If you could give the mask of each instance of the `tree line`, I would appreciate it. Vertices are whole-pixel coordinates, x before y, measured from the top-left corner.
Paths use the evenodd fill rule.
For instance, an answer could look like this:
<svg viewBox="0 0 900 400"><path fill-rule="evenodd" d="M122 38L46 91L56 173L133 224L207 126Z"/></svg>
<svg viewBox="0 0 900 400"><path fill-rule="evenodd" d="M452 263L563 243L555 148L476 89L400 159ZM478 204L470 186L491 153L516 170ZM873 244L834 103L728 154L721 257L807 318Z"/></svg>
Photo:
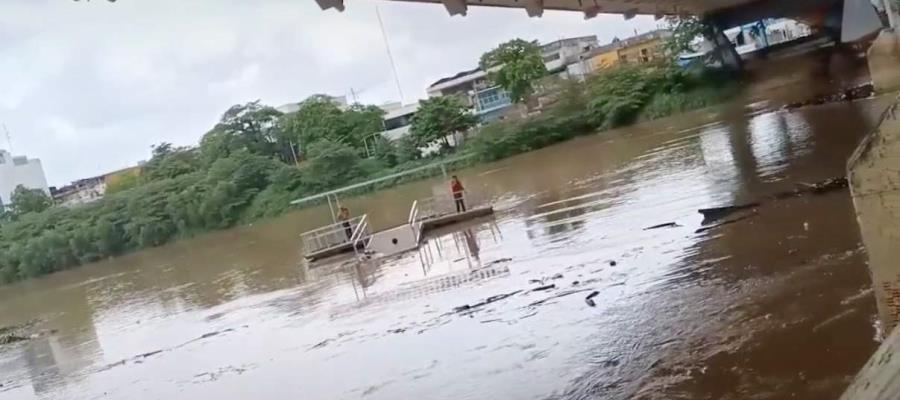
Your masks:
<svg viewBox="0 0 900 400"><path fill-rule="evenodd" d="M535 149L577 136L630 124L643 118L656 118L722 101L729 92L729 80L704 68L683 69L672 65L622 66L601 72L583 82L565 81L554 84L545 83L547 72L541 61L537 44L515 39L487 53L480 62L491 80L508 90L518 102L536 95L538 85L551 102L542 112L522 119L490 123L477 129L473 137L457 148L446 138L455 133L472 131L479 121L457 97L447 96L422 100L407 136L392 142L377 133L383 130L383 111L376 106L356 104L343 108L327 96L315 95L300 102L297 111L285 114L258 101L232 106L195 146L156 145L139 175L130 176L111 185L104 199L76 207L54 207L44 192L17 188L9 211L0 218L0 283L34 277L205 232L284 213L290 208L290 200L415 167L449 155L465 153L475 160L492 160ZM421 149L433 149L426 156Z"/></svg>
<svg viewBox="0 0 900 400"><path fill-rule="evenodd" d="M284 114L258 101L233 106L224 112L218 123L204 135L196 146L179 146L163 143L153 147L151 157L136 177L118 182L99 201L74 207L52 207L52 201L43 191L18 188L12 197L12 203L0 221L0 283L38 276L143 248L155 246L210 230L227 228L243 222L278 215L288 210L293 199L416 166L452 151L442 137L459 130L469 130L476 121L457 100L447 98L424 101L413 123L412 134L392 143L377 133L383 130L383 111L376 106L355 104L344 108L327 96L315 95L301 102L296 112ZM433 143L440 144L442 150L425 158L420 149Z"/></svg>

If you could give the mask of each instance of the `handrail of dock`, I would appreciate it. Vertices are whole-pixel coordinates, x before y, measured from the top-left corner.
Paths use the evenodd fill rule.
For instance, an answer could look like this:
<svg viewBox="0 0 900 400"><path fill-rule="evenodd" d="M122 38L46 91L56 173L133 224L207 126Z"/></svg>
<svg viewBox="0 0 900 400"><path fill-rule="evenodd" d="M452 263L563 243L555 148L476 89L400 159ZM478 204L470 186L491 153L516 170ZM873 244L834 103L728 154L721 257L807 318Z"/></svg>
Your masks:
<svg viewBox="0 0 900 400"><path fill-rule="evenodd" d="M446 160L403 171L389 175L354 184L294 200L289 203L292 205L298 205L302 203L326 198L326 197L340 194L385 181L401 177L422 171L435 168L440 168L445 169L446 165L472 158L470 155L453 158Z"/></svg>
<svg viewBox="0 0 900 400"><path fill-rule="evenodd" d="M368 227L367 215L363 215L357 225L355 226L351 240L355 244L356 244L364 232L364 228Z"/></svg>
<svg viewBox="0 0 900 400"><path fill-rule="evenodd" d="M351 227L359 227L361 221L366 220L367 214L344 221L340 221L302 233L300 236L304 244L306 254L310 254L325 249L341 245L351 240L355 231L347 238L346 233L347 227L343 224L349 223Z"/></svg>
<svg viewBox="0 0 900 400"><path fill-rule="evenodd" d="M418 200L414 200L411 207L409 216L408 221L409 224L413 224L416 220L418 216Z"/></svg>
<svg viewBox="0 0 900 400"><path fill-rule="evenodd" d="M359 251L364 249L366 244L365 240L368 239L368 235L364 235L368 230L368 221L365 215L360 221L355 230L351 239L352 244L354 252L358 258L360 254ZM360 246L361 242L363 246Z"/></svg>
<svg viewBox="0 0 900 400"><path fill-rule="evenodd" d="M453 194L449 193L418 199L413 202L416 207L416 220L423 220L431 218L438 217L456 212L455 198ZM467 208L475 208L483 204L481 203L474 200L475 198L470 191L466 190L461 193L463 202Z"/></svg>

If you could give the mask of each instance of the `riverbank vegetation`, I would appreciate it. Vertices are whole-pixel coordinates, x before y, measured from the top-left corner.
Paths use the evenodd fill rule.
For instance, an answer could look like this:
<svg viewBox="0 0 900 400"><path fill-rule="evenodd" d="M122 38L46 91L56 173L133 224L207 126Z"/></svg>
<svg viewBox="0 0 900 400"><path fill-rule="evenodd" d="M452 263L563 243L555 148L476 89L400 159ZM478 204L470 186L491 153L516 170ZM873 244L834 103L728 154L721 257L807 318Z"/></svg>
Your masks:
<svg viewBox="0 0 900 400"><path fill-rule="evenodd" d="M426 100L413 122L411 134L393 142L372 133L382 131L382 110L373 106L354 105L344 109L325 96L313 96L300 103L296 112L284 114L257 101L231 107L195 147L179 147L164 143L153 147L151 160L138 173L118 182L103 200L75 207L50 207L33 193L19 193L24 203L15 205L3 216L0 228L0 282L10 282L42 275L216 229L221 229L286 212L292 199L464 155L467 162L494 160L542 147L580 135L589 134L720 102L736 90L723 75L703 69L683 69L671 66L623 66L600 73L584 82L565 82L549 96L543 110L527 117L492 123L469 130L476 122L453 97ZM378 188L439 173L436 169L372 186ZM447 140L447 135L466 131L467 140ZM530 95L531 89L523 86L523 96ZM426 157L421 149L430 148Z"/></svg>

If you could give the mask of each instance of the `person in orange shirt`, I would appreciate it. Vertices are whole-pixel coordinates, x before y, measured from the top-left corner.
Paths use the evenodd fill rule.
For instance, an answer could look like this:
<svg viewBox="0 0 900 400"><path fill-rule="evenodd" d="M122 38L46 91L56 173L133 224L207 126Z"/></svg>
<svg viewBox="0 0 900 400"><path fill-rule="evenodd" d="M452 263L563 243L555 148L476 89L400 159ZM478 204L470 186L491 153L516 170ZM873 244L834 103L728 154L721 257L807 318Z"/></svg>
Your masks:
<svg viewBox="0 0 900 400"><path fill-rule="evenodd" d="M454 200L456 206L457 212L465 212L466 210L464 195L465 190L463 186L458 177L454 175L451 180L450 184L452 193Z"/></svg>

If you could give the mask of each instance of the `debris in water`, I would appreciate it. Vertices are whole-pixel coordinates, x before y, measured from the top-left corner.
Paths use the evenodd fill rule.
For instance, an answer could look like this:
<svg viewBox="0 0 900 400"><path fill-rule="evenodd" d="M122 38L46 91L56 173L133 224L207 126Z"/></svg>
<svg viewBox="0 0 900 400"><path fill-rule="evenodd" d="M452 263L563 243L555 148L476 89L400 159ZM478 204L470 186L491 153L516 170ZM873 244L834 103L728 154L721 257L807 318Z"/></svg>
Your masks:
<svg viewBox="0 0 900 400"><path fill-rule="evenodd" d="M726 217L736 212L742 211L755 208L761 205L761 203L755 202L746 204L730 206L701 209L697 211L703 215L704 215L704 219L701 224L706 225Z"/></svg>
<svg viewBox="0 0 900 400"><path fill-rule="evenodd" d="M531 290L534 291L544 291L553 289L557 288L555 284L551 284L549 285L541 286Z"/></svg>
<svg viewBox="0 0 900 400"><path fill-rule="evenodd" d="M610 260L612 261L609 261L609 265L612 266L616 266L617 264L618 263L614 260Z"/></svg>
<svg viewBox="0 0 900 400"><path fill-rule="evenodd" d="M532 307L536 306L541 305L551 300L557 299L563 297L569 296L574 294L586 292L592 289L580 289L578 290L571 290L555 294L551 296L544 299L533 302L526 307Z"/></svg>
<svg viewBox="0 0 900 400"><path fill-rule="evenodd" d="M833 103L843 101L851 101L868 98L874 95L875 91L873 84L868 83L862 85L844 89L838 92L824 95L820 95L804 101L791 103L784 106L783 109L787 110L791 110L803 107Z"/></svg>
<svg viewBox="0 0 900 400"><path fill-rule="evenodd" d="M563 279L564 277L564 275L560 273L559 273L550 278L552 279L550 280L554 280Z"/></svg>
<svg viewBox="0 0 900 400"><path fill-rule="evenodd" d="M21 336L14 334L5 334L7 335L0 336L0 345L5 345L15 343L17 342L29 340L29 338Z"/></svg>
<svg viewBox="0 0 900 400"><path fill-rule="evenodd" d="M755 211L753 213L747 214L730 219L714 225L699 228L694 233L701 233L726 225L732 224L758 215Z"/></svg>
<svg viewBox="0 0 900 400"><path fill-rule="evenodd" d="M486 267L491 266L497 264L513 261L512 260L511 258L502 258L497 260L495 260L487 263L483 266Z"/></svg>
<svg viewBox="0 0 900 400"><path fill-rule="evenodd" d="M595 307L596 305L595 301L592 299L599 295L599 291L594 291L588 295L585 299L585 302L591 307Z"/></svg>
<svg viewBox="0 0 900 400"><path fill-rule="evenodd" d="M541 280L536 279L532 279L528 281L530 282L528 283L533 284L541 284L541 286L544 282L541 278Z"/></svg>
<svg viewBox="0 0 900 400"><path fill-rule="evenodd" d="M507 298L515 295L522 292L522 290L518 290L513 292L492 296L481 302L471 305L466 304L461 306L455 307L453 310L454 313L461 313L475 309Z"/></svg>
<svg viewBox="0 0 900 400"><path fill-rule="evenodd" d="M653 226L643 229L646 230L652 230L664 228L671 228L680 227L682 226L675 222L668 222L670 223L666 223Z"/></svg>

